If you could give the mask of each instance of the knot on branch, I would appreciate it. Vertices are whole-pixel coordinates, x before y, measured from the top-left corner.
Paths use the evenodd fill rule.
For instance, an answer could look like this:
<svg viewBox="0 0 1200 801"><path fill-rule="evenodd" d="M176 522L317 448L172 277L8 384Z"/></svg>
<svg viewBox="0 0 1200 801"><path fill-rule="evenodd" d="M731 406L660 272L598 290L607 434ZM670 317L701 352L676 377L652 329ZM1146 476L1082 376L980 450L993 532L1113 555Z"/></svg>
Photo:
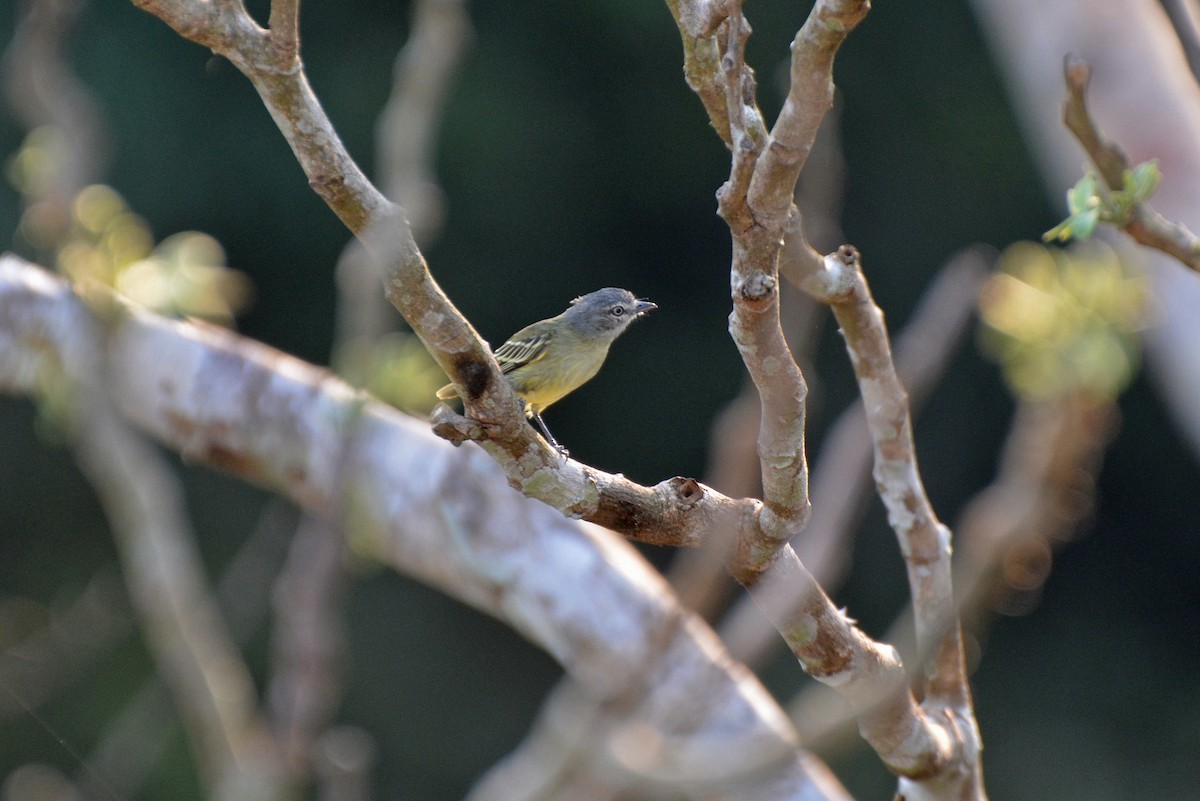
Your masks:
<svg viewBox="0 0 1200 801"><path fill-rule="evenodd" d="M433 411L430 418L433 432L438 436L450 442L457 447L465 441L482 441L488 438L487 430L480 422L456 413L444 404L439 404Z"/></svg>
<svg viewBox="0 0 1200 801"><path fill-rule="evenodd" d="M738 185L731 179L722 184L716 193L718 204L718 215L725 220L734 238L745 236L750 229L755 225L755 219L746 201L746 186ZM748 137L742 140L747 141Z"/></svg>
<svg viewBox="0 0 1200 801"><path fill-rule="evenodd" d="M805 292L818 301L827 304L834 304L847 298L854 292L857 278L860 274L860 254L852 245L846 244L822 258L823 269L815 271L804 279L802 286Z"/></svg>
<svg viewBox="0 0 1200 801"><path fill-rule="evenodd" d="M670 480L670 486L674 493L680 509L686 511L695 507L705 497L705 486L693 478L676 476Z"/></svg>
<svg viewBox="0 0 1200 801"><path fill-rule="evenodd" d="M845 265L849 267L857 267L860 259L860 254L854 246L849 244L844 244L839 247L835 253L837 258Z"/></svg>
<svg viewBox="0 0 1200 801"><path fill-rule="evenodd" d="M745 305L755 311L764 311L774 300L777 292L778 282L777 277L762 271L755 271L739 282L736 292Z"/></svg>

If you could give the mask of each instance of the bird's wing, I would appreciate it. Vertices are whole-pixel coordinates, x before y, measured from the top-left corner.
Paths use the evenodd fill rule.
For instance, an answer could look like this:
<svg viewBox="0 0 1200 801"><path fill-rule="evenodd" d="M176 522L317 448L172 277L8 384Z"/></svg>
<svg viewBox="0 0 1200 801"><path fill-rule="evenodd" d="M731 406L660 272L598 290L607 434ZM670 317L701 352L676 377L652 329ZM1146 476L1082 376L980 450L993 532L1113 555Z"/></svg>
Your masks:
<svg viewBox="0 0 1200 801"><path fill-rule="evenodd" d="M494 353L503 374L538 360L546 355L547 347L553 335L551 331L540 329L535 325L522 330L501 345Z"/></svg>

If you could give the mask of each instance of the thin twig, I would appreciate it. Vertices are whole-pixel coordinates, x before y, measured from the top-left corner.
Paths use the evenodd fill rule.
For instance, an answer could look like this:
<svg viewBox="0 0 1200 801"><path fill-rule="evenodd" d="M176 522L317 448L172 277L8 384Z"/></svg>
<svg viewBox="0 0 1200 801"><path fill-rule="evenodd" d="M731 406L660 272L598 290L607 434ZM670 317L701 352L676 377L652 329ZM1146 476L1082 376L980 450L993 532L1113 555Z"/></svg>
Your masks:
<svg viewBox="0 0 1200 801"><path fill-rule="evenodd" d="M103 798L112 794L121 799L137 796L170 744L171 735L178 725L169 704L170 700L160 676L153 674L108 725L77 780L90 798ZM245 645L260 628L269 607L269 583L263 579L275 575L286 554L288 531L295 514L281 500L270 503L251 537L240 549L217 583L214 594L218 606L232 636L239 645Z"/></svg>
<svg viewBox="0 0 1200 801"><path fill-rule="evenodd" d="M265 726L257 713L252 681L216 610L206 585L175 481L164 461L123 422L109 403L104 385L94 383L87 388L76 436L80 466L96 489L116 535L127 584L163 677L182 714L211 794L221 798L250 782L270 794L284 781L283 773L270 757L273 749ZM104 356L96 352L93 363L103 364Z"/></svg>
<svg viewBox="0 0 1200 801"><path fill-rule="evenodd" d="M1124 189L1124 175L1130 168L1123 150L1104 136L1090 116L1086 100L1086 94L1091 72L1088 63L1069 54L1064 62L1064 75L1067 88L1067 96L1063 104L1063 122L1078 141L1096 168L1109 190L1119 191ZM1139 243L1166 253L1194 271L1200 271L1200 239L1184 226L1163 217L1146 202L1142 201L1133 204L1122 227L1129 236Z"/></svg>
<svg viewBox="0 0 1200 801"><path fill-rule="evenodd" d="M896 374L882 312L876 305L864 278L857 251L846 245L826 259L827 272L819 289L811 282L817 297L830 305L840 325L857 378L874 447L874 478L905 560L916 616L918 643L923 652L930 652L927 646L948 636L952 641L957 637L940 629L953 606L950 572L950 533L933 512L917 468L907 393ZM961 660L940 654L931 691L956 703L965 703L966 679Z"/></svg>
<svg viewBox="0 0 1200 801"><path fill-rule="evenodd" d="M347 579L343 566L345 542L337 528L327 521L305 516L297 528L287 561L274 587L275 624L272 638L273 654L271 680L268 690L273 732L284 760L291 770L301 775L311 772L314 744L317 738L329 725L342 694L342 661L344 650L341 622Z"/></svg>
<svg viewBox="0 0 1200 801"><path fill-rule="evenodd" d="M729 0L666 0L679 29L683 44L685 81L703 103L712 126L723 142L729 147L733 146L726 96L719 66L721 55L716 34L718 26L728 14Z"/></svg>
<svg viewBox="0 0 1200 801"><path fill-rule="evenodd" d="M1015 598L1036 596L1049 572L1054 548L1069 538L1092 507L1096 481L1104 451L1119 425L1119 413L1114 402L1081 396L1070 396L1051 403L1019 403L995 480L969 503L958 526L961 544L956 576L965 619L978 620L989 606L1004 612L1028 605Z"/></svg>

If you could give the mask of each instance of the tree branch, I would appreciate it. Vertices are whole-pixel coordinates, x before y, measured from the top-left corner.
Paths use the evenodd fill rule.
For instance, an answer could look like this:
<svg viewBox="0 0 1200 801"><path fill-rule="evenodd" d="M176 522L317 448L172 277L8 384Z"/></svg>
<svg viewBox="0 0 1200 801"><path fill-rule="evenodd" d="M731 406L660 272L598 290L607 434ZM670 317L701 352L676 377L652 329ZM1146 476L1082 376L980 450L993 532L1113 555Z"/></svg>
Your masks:
<svg viewBox="0 0 1200 801"><path fill-rule="evenodd" d="M945 621L954 619L950 566L950 531L938 520L925 493L917 467L907 393L896 375L882 312L874 302L862 272L858 252L848 245L826 258L827 273L809 282L817 297L830 305L841 328L860 388L875 452L874 478L905 559L915 611L918 645L924 653L932 653L932 645L945 637L957 641L956 633L944 631ZM955 703L965 703L967 689L964 665L950 654L940 654L932 691Z"/></svg>
<svg viewBox="0 0 1200 801"><path fill-rule="evenodd" d="M765 224L769 220L782 227L790 215L792 197L798 177L811 150L821 122L835 99L832 72L834 57L847 36L865 17L870 7L868 0L823 0L816 4L793 41L789 91L782 109L770 133L770 139L754 177L749 200L758 220Z"/></svg>
<svg viewBox="0 0 1200 801"><path fill-rule="evenodd" d="M955 756L952 767L970 797L981 797L983 792L979 763L980 739L972 707L961 636L953 595L950 530L937 519L923 487L917 466L907 394L897 378L882 312L874 302L863 274L858 251L847 245L825 258L826 271L810 278L807 285L816 297L830 305L844 336L862 396L875 453L874 472L876 486L905 560L913 605L919 653L933 655L927 669L924 708L940 718L943 714L953 719ZM906 795L903 781L899 794Z"/></svg>
<svg viewBox="0 0 1200 801"><path fill-rule="evenodd" d="M311 89L298 58L290 58L269 40L277 34L258 28L243 10L228 15L213 5L172 0L134 0L138 6L162 18L180 34L229 58L250 79L309 179L310 186L361 241L384 280L385 294L458 387L472 424L468 426L459 419L438 429L449 436L478 438L505 467L514 481L541 486L554 482L554 470L562 460L527 424L508 382L502 377L491 351L439 287L429 271L401 207L387 200L361 171L345 149Z"/></svg>
<svg viewBox="0 0 1200 801"><path fill-rule="evenodd" d="M720 51L716 35L717 28L727 15L733 0L667 0L667 4L678 26L683 44L685 81L702 102L714 129L726 146L733 147L725 90L720 75Z"/></svg>
<svg viewBox="0 0 1200 801"><path fill-rule="evenodd" d="M860 401L842 413L827 434L813 472L814 495L823 500L814 509L813 517L795 546L802 561L827 591L832 592L840 584L851 550L848 538L854 525L867 508L862 495L869 485L872 448L870 433ZM968 250L952 259L927 289L908 324L897 339L896 370L904 385L909 388L914 412L932 392L971 319L980 288L987 274L981 254ZM718 631L722 639L739 660L752 666L761 661L775 634L764 624L748 599L734 606Z"/></svg>
<svg viewBox="0 0 1200 801"><path fill-rule="evenodd" d="M1067 96L1063 104L1063 122L1075 137L1097 169L1110 191L1122 191L1125 186L1125 174L1130 168L1123 150L1104 136L1090 116L1086 100L1087 87L1090 79L1090 68L1086 62L1069 55L1064 62L1064 73L1067 89ZM1151 207L1148 202L1142 201L1133 204L1122 227L1131 238L1143 245L1166 253L1194 271L1200 271L1200 239L1184 226L1166 219Z"/></svg>

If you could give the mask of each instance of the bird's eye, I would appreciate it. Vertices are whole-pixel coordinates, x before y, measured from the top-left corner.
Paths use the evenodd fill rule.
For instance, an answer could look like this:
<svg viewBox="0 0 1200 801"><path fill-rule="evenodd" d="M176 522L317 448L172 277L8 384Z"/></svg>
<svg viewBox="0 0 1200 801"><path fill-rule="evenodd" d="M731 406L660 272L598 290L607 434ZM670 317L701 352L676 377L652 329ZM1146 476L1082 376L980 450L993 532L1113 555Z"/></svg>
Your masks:
<svg viewBox="0 0 1200 801"><path fill-rule="evenodd" d="M624 315L626 311L624 307L619 305L614 307L610 310L610 314L615 317L620 317Z"/></svg>

